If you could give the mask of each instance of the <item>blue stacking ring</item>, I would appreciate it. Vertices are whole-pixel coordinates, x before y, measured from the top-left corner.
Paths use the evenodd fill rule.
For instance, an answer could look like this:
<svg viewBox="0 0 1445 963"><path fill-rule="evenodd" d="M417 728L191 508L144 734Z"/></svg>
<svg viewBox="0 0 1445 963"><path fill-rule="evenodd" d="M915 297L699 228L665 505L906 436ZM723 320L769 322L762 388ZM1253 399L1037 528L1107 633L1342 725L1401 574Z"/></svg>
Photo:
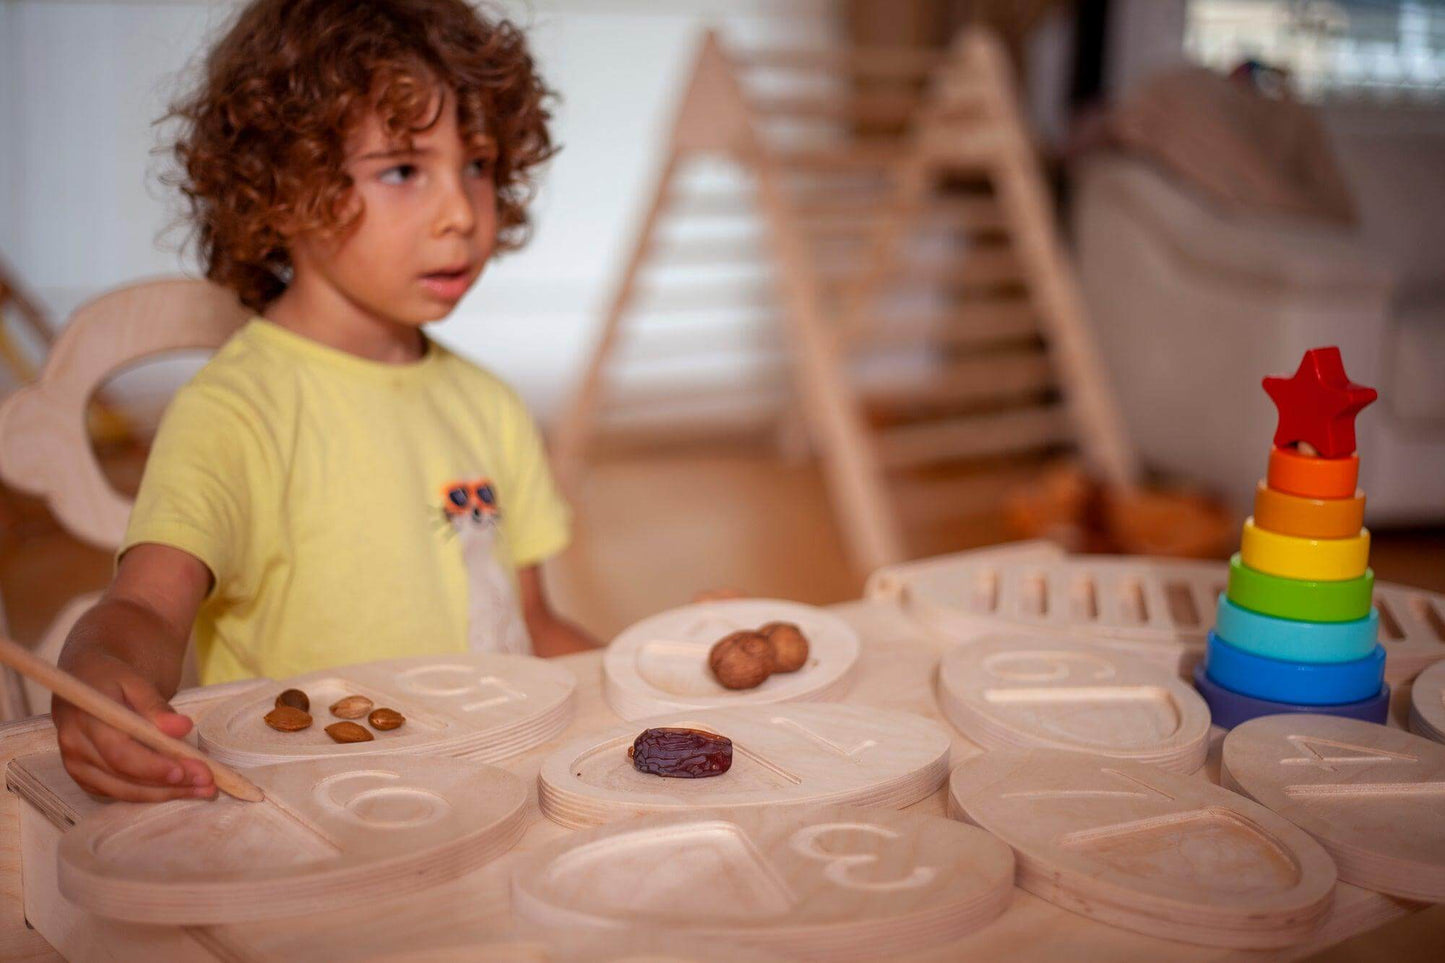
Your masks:
<svg viewBox="0 0 1445 963"><path fill-rule="evenodd" d="M1384 684L1372 698L1352 703L1322 706L1281 703L1258 699L1225 689L1209 679L1202 663L1195 667L1193 674L1195 685L1211 711L1212 722L1224 728L1231 728L1259 716L1294 713L1311 713L1352 718L1380 724L1387 722L1391 688Z"/></svg>
<svg viewBox="0 0 1445 963"><path fill-rule="evenodd" d="M1245 652L1230 645L1211 630L1208 636L1205 666L1209 678L1219 685L1234 692L1273 702L1313 706L1342 704L1361 701L1377 694L1383 683L1386 651L1377 644L1371 654L1363 659L1334 663L1300 663L1266 658Z"/></svg>
<svg viewBox="0 0 1445 963"><path fill-rule="evenodd" d="M1281 661L1315 663L1339 663L1368 658L1377 643L1379 615L1373 607L1365 618L1341 622L1310 622L1263 615L1237 605L1221 594L1218 601L1214 631L1230 645L1247 653Z"/></svg>

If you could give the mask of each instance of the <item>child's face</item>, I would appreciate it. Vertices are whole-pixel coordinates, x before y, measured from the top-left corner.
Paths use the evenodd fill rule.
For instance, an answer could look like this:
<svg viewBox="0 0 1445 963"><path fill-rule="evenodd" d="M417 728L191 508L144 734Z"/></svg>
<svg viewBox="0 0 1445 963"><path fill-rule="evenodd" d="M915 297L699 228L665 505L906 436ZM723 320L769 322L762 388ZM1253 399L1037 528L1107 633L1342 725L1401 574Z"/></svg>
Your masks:
<svg viewBox="0 0 1445 963"><path fill-rule="evenodd" d="M355 184L347 204L359 206L361 215L346 235L334 239L306 236L294 238L290 249L298 278L308 270L355 308L382 322L413 326L445 317L477 279L493 250L496 237L496 203L491 152L469 148L460 137L453 95L444 91L438 119L429 129L415 134L411 150L389 141L377 115L368 115L349 140L346 167Z"/></svg>

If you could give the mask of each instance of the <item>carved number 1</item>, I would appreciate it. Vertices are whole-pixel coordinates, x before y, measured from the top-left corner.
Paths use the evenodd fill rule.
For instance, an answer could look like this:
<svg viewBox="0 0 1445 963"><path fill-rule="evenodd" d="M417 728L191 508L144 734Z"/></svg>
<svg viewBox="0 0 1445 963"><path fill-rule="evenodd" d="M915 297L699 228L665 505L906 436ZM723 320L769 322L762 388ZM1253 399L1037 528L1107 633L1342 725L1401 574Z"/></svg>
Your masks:
<svg viewBox="0 0 1445 963"><path fill-rule="evenodd" d="M877 856L865 853L849 854L832 853L820 849L817 840L820 835L836 830L868 833L893 840L901 836L898 832L875 825L863 823L828 823L806 827L794 833L790 839L791 846L800 855L827 863L822 875L840 887L871 892L883 892L915 888L925 885L935 877L937 871L932 867L915 867L909 876L897 880L876 882L856 879L849 876L852 867L868 865L877 862Z"/></svg>

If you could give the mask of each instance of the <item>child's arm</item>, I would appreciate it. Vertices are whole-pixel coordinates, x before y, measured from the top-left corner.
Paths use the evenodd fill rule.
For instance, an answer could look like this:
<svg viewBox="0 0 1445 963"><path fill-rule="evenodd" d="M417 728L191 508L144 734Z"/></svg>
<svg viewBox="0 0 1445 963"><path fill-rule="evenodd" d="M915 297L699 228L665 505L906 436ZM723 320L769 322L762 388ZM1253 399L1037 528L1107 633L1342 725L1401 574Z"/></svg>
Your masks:
<svg viewBox="0 0 1445 963"><path fill-rule="evenodd" d="M101 600L75 623L59 660L60 666L110 697L130 706L171 736L182 737L192 728L192 720L173 711L166 700L179 685L182 663L193 620L210 585L211 575L205 565L187 552L157 544L139 544L125 553L112 583ZM58 698L51 709L66 770L87 791L126 800L154 801L216 794L212 778L204 764L193 760L177 761L157 753Z"/></svg>
<svg viewBox="0 0 1445 963"><path fill-rule="evenodd" d="M545 593L540 567L533 565L518 570L522 612L537 656L550 657L586 651L599 647L600 643L579 627L557 616L551 609Z"/></svg>

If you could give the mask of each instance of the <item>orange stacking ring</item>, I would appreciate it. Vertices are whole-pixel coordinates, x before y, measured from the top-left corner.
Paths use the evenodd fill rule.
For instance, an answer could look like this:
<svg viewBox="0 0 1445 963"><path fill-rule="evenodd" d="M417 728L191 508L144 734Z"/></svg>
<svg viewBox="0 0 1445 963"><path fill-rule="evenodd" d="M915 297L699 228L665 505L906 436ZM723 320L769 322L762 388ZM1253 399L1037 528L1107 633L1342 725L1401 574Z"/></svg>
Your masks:
<svg viewBox="0 0 1445 963"><path fill-rule="evenodd" d="M1349 499L1355 495L1358 478L1359 458L1355 454L1342 458L1327 458L1302 455L1293 450L1276 446L1271 450L1267 476L1267 487L1278 492L1314 499Z"/></svg>
<svg viewBox="0 0 1445 963"><path fill-rule="evenodd" d="M1357 491L1350 498L1330 499L1308 498L1275 490L1262 480L1257 485L1253 516L1257 527L1281 534L1299 537L1328 539L1353 537L1363 527L1365 500L1363 492Z"/></svg>

